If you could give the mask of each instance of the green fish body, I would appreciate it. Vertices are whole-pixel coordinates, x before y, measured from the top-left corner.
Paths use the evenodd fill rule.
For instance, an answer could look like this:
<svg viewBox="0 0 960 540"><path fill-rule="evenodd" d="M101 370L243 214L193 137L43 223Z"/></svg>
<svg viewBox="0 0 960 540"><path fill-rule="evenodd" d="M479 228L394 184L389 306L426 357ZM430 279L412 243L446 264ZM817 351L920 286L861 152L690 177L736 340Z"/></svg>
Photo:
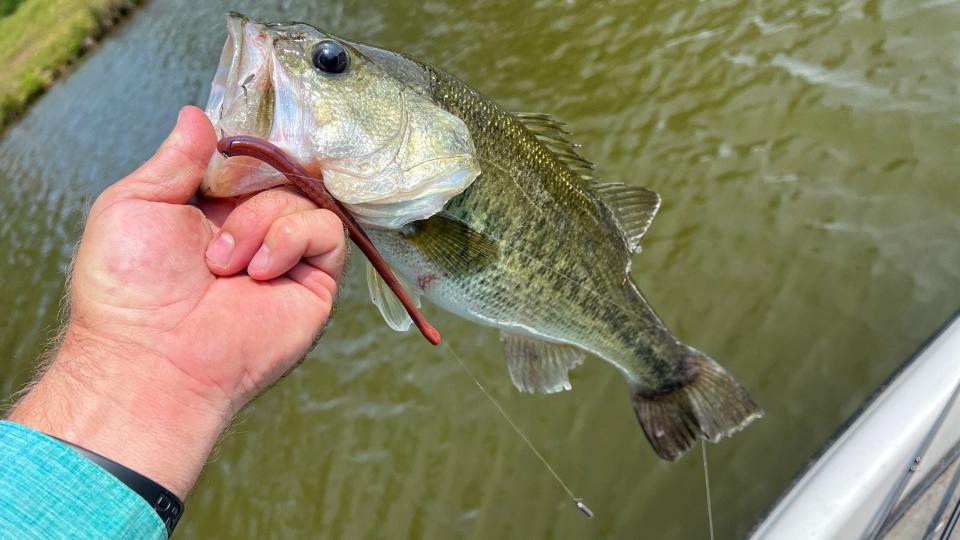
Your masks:
<svg viewBox="0 0 960 540"><path fill-rule="evenodd" d="M381 193L362 200L367 232L383 256L418 295L463 318L500 329L510 377L520 391L549 393L571 388L567 374L590 353L609 362L625 376L636 416L658 456L674 461L702 437L714 441L738 431L763 414L744 388L710 357L673 337L628 276L632 259L660 204L659 195L647 189L597 181L591 166L568 140L563 125L548 115L510 113L448 73L409 56L346 41L300 24L282 35L307 32L307 40L337 40L349 53L359 76L394 85L406 95L391 107L389 98L357 97L364 103L376 103L375 110L427 111L440 121L408 121L417 126L444 125L418 137L434 142L417 144L450 163L437 176L462 182L458 192L425 219L409 219L397 228L393 213L412 199L387 198ZM375 273L367 270L371 295L389 324L396 329L409 328L409 319ZM313 93L332 95L335 78L325 77ZM288 66L302 66L295 57L279 56ZM322 99L312 106L329 114ZM305 76L303 67L288 70ZM368 177L351 171L350 178ZM360 85L353 91L363 93L367 87ZM282 86L273 74L273 87Z"/></svg>

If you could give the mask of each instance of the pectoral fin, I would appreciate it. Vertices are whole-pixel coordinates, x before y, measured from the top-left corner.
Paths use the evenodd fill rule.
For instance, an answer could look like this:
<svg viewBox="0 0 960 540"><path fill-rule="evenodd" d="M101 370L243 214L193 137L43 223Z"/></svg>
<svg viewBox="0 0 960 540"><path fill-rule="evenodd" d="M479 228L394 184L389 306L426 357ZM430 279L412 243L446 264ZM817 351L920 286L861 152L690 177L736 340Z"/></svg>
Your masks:
<svg viewBox="0 0 960 540"><path fill-rule="evenodd" d="M609 183L592 186L593 191L614 214L627 241L629 249L634 252L640 252L640 241L649 228L659 208L661 201L660 196L654 191L641 187L627 186L621 183Z"/></svg>
<svg viewBox="0 0 960 540"><path fill-rule="evenodd" d="M501 336L510 375L513 383L519 391L529 393L555 393L572 388L568 378L568 372L582 363L584 358L584 353L574 346L547 342L524 336L502 332Z"/></svg>
<svg viewBox="0 0 960 540"><path fill-rule="evenodd" d="M366 265L367 283L372 302L376 305L387 324L393 329L401 332L406 331L412 326L413 322L403 306L386 283L368 261ZM401 277L397 276L403 287L412 298L416 306L420 308L420 294L405 282Z"/></svg>
<svg viewBox="0 0 960 540"><path fill-rule="evenodd" d="M443 212L427 219L410 223L400 231L425 257L438 265L446 272L453 275L461 275L475 273L495 263L500 258L500 250L494 239L473 229L466 223L449 214Z"/></svg>

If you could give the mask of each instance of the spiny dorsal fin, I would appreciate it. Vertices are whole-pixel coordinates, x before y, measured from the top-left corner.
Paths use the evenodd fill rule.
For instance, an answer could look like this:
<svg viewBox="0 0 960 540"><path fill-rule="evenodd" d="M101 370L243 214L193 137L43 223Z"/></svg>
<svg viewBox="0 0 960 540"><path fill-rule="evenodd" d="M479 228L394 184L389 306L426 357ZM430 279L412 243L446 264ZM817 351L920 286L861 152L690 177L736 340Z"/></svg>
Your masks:
<svg viewBox="0 0 960 540"><path fill-rule="evenodd" d="M501 337L512 382L519 391L529 393L555 393L572 388L568 378L568 372L582 363L585 355L581 350L571 345L552 343L501 331Z"/></svg>
<svg viewBox="0 0 960 540"><path fill-rule="evenodd" d="M529 128L537 128L542 131L556 134L563 138L563 135L569 135L569 131L565 129L566 123L547 113L521 112L514 112L514 116Z"/></svg>
<svg viewBox="0 0 960 540"><path fill-rule="evenodd" d="M378 308L385 321L392 329L402 332L406 331L414 324L409 315L394 293L376 271L368 261L366 266L367 282L371 300ZM411 297L417 307L421 305L419 292L409 285L398 275L397 277L404 289Z"/></svg>
<svg viewBox="0 0 960 540"><path fill-rule="evenodd" d="M595 167L591 162L580 155L578 151L581 145L571 142L568 138L569 132L565 128L565 123L546 113L513 113L518 120L545 145L549 148L556 157L562 161L588 183L594 181L593 174Z"/></svg>
<svg viewBox="0 0 960 540"><path fill-rule="evenodd" d="M640 242L652 222L661 203L660 196L654 191L641 187L626 186L622 183L595 184L591 189L607 207L611 209L621 228L627 241L628 247L632 252L639 253L641 249Z"/></svg>
<svg viewBox="0 0 960 540"><path fill-rule="evenodd" d="M470 274L480 271L499 260L500 256L499 247L491 237L473 229L465 222L446 212L442 212L427 219L413 222L400 229L401 234L409 239L426 258L437 264L447 272L456 275Z"/></svg>

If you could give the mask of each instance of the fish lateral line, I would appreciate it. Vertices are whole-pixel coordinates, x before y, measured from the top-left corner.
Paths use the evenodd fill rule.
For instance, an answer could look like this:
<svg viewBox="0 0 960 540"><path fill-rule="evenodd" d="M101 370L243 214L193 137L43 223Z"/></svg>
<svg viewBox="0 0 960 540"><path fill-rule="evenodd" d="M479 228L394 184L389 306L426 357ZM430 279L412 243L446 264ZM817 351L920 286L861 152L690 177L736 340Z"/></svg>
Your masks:
<svg viewBox="0 0 960 540"><path fill-rule="evenodd" d="M217 144L217 149L224 157L243 156L255 158L267 164L285 176L296 189L320 207L333 212L341 221L346 228L349 237L366 257L403 306L422 335L433 345L438 345L441 341L440 333L425 318L404 289L388 264L353 217L326 189L322 179L309 174L307 170L284 153L280 148L265 140L249 136L222 137Z"/></svg>

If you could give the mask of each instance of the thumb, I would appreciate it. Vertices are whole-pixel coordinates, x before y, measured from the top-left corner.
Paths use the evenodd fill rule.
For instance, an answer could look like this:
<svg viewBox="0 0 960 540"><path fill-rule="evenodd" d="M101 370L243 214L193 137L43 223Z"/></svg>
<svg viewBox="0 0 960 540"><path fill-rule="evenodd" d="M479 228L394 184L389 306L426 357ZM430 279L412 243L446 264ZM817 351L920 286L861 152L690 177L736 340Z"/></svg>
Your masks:
<svg viewBox="0 0 960 540"><path fill-rule="evenodd" d="M176 125L171 133L151 158L136 170L109 189L116 198L133 199L180 204L188 202L198 189L208 163L216 147L216 137L213 127L202 110L193 106L187 106L181 109Z"/></svg>

